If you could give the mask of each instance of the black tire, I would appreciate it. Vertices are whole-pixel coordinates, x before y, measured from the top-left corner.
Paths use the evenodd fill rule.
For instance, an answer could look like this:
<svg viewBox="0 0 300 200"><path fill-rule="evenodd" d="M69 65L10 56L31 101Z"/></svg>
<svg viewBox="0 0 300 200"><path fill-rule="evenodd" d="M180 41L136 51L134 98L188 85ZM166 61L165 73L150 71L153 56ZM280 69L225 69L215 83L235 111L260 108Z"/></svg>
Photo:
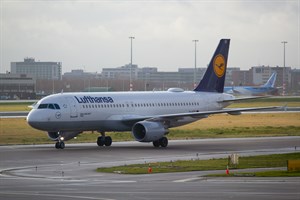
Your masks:
<svg viewBox="0 0 300 200"><path fill-rule="evenodd" d="M98 137L97 141L97 145L100 146L104 146L105 140L104 141L101 135L100 137Z"/></svg>
<svg viewBox="0 0 300 200"><path fill-rule="evenodd" d="M63 142L61 142L59 143L60 149L64 149L65 147L65 143Z"/></svg>
<svg viewBox="0 0 300 200"><path fill-rule="evenodd" d="M155 140L157 141L153 141L153 146L157 148L161 145L160 144L159 140Z"/></svg>
<svg viewBox="0 0 300 200"><path fill-rule="evenodd" d="M59 142L56 142L55 147L56 149L60 149L60 145Z"/></svg>
<svg viewBox="0 0 300 200"><path fill-rule="evenodd" d="M162 137L159 141L161 147L167 147L168 145L168 139L166 137Z"/></svg>
<svg viewBox="0 0 300 200"><path fill-rule="evenodd" d="M106 136L108 137L105 137L105 143L104 141L105 146L111 146L112 142L112 138L110 136Z"/></svg>

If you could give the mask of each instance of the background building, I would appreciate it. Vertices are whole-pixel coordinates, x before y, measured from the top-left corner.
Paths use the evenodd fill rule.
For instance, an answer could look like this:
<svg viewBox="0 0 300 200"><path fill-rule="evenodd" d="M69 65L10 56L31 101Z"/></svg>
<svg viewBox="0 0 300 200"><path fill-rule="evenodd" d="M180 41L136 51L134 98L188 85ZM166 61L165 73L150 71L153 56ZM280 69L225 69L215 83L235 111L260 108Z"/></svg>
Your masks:
<svg viewBox="0 0 300 200"><path fill-rule="evenodd" d="M250 72L247 70L240 70L238 71L232 71L232 82L226 81L226 86L251 86L253 85L252 76L250 76ZM227 77L226 78L227 80Z"/></svg>
<svg viewBox="0 0 300 200"><path fill-rule="evenodd" d="M275 84L276 87L282 87L283 85L283 78L287 87L286 88L288 89L290 85L291 81L291 67L285 67L285 77L283 77L283 72L284 68L282 67L273 67L267 66L261 65L263 66L255 66L253 67L249 70L250 74L248 74L254 78L252 78L254 86L255 85L261 85L267 82L267 81L273 72L277 72L277 78Z"/></svg>
<svg viewBox="0 0 300 200"><path fill-rule="evenodd" d="M294 69L292 70L291 71L291 79L290 90L292 95L300 95L300 69Z"/></svg>
<svg viewBox="0 0 300 200"><path fill-rule="evenodd" d="M11 73L14 74L25 74L28 76L34 77L35 79L50 80L61 80L62 67L61 62L35 62L35 58L26 58L25 57L24 62L11 62Z"/></svg>
<svg viewBox="0 0 300 200"><path fill-rule="evenodd" d="M81 69L77 69L75 70L71 70L71 72L67 72L63 74L62 79L74 80L79 79L88 79L101 78L101 74L89 72L83 72L85 71Z"/></svg>
<svg viewBox="0 0 300 200"><path fill-rule="evenodd" d="M130 91L130 70L132 80L133 90L138 91L165 90L171 87L179 87L185 90L194 90L194 67L184 68L178 68L178 71L168 72L160 71L155 67L144 67L140 68L136 64L130 69L130 63L120 67L112 68L103 68L102 73L93 72L89 72L79 69L68 72L61 76L61 62L37 62L32 58L25 58L23 62L11 62L11 74L5 74L1 75L1 95L5 98L31 98L30 95L45 96L50 94L62 92L103 91ZM273 72L277 72L277 79L274 86L283 88L283 79L286 84L285 90L285 94L299 94L300 90L300 70L295 69L293 70L289 67L271 67L263 66L254 66L248 70L242 70L238 67L233 68L227 67L225 85L228 86L250 86L261 85L267 82ZM196 85L200 82L206 70L206 67L196 69ZM281 89L280 93L284 92ZM285 75L283 78L283 71Z"/></svg>
<svg viewBox="0 0 300 200"><path fill-rule="evenodd" d="M131 71L131 74L133 80L136 79L139 71L141 69L137 67L139 66L137 65L132 64L131 70L130 69L130 64L126 64L126 65L120 67L112 68L103 68L101 73L103 78L111 79L129 79L130 75L130 71Z"/></svg>
<svg viewBox="0 0 300 200"><path fill-rule="evenodd" d="M36 81L33 77L29 77L26 75L12 74L8 73L6 74L0 74L0 99L2 100L17 99L36 99L35 86L36 88Z"/></svg>

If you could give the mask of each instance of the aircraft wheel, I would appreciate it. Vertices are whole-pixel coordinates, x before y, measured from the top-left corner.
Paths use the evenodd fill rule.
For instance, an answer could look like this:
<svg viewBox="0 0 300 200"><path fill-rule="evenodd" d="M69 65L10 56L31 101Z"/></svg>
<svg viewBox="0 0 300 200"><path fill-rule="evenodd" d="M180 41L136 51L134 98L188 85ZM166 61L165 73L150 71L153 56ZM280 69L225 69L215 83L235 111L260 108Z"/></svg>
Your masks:
<svg viewBox="0 0 300 200"><path fill-rule="evenodd" d="M56 142L55 147L57 149L61 148L60 147L59 142Z"/></svg>
<svg viewBox="0 0 300 200"><path fill-rule="evenodd" d="M157 141L153 141L153 146L155 147L159 147L160 145L160 144L159 140L155 140Z"/></svg>
<svg viewBox="0 0 300 200"><path fill-rule="evenodd" d="M108 137L105 137L105 141L104 142L105 146L111 146L112 142L112 138L110 136L106 136Z"/></svg>
<svg viewBox="0 0 300 200"><path fill-rule="evenodd" d="M97 141L97 145L100 146L104 146L105 141L101 135L100 137L98 137Z"/></svg>
<svg viewBox="0 0 300 200"><path fill-rule="evenodd" d="M168 145L168 139L166 137L162 137L159 141L160 146L163 147L167 147Z"/></svg>
<svg viewBox="0 0 300 200"><path fill-rule="evenodd" d="M65 143L64 142L60 142L60 149L64 149L65 147Z"/></svg>
<svg viewBox="0 0 300 200"><path fill-rule="evenodd" d="M57 149L64 149L65 147L65 143L63 142L56 142L55 147Z"/></svg>

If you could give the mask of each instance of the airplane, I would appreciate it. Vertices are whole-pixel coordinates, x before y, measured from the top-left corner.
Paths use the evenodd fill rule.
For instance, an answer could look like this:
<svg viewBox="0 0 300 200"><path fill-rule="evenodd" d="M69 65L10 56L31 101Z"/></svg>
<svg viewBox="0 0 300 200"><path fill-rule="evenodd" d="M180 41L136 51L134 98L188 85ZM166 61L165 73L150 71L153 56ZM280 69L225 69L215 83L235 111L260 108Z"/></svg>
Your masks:
<svg viewBox="0 0 300 200"><path fill-rule="evenodd" d="M277 75L277 74L275 71L270 77L267 82L263 85L259 86L240 86L224 87L224 92L226 93L238 95L247 95L254 96L269 95L273 95L277 93L279 88L275 87L274 88Z"/></svg>
<svg viewBox="0 0 300 200"><path fill-rule="evenodd" d="M241 114L241 112L275 108L278 107L264 107L233 109L223 109L234 102L255 97L242 98L237 98L232 95L223 93L230 39L221 39L204 75L197 87L192 91L185 91L179 88L171 88L166 91L128 92L70 93L63 93L55 94L45 97L37 102L33 107L27 117L27 121L30 126L39 130L46 131L50 139L56 142L55 147L58 149L64 149L65 145L64 141L70 140L85 131L97 131L102 135L97 138L97 146L111 146L112 140L111 136L106 136L106 132L117 131L130 131L137 142L152 142L154 147L168 147L168 140L166 136L169 132L169 128L185 125L207 117L214 114L227 113L233 115Z"/></svg>

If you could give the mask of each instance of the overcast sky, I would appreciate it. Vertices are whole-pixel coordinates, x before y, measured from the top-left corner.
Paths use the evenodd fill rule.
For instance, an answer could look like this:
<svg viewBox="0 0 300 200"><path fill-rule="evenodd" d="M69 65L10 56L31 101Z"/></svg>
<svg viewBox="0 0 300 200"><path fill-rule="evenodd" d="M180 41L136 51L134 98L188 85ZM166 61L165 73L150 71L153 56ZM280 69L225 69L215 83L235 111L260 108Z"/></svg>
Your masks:
<svg viewBox="0 0 300 200"><path fill-rule="evenodd" d="M130 63L130 41L129 36L134 36L133 45L133 63L143 67L149 66L158 67L159 71L176 71L180 67L194 67L194 44L192 40L200 40L197 44L197 67L206 67L218 43L221 38L231 38L228 67L240 67L245 70L257 65L283 66L283 46L282 41L287 41L286 48L286 66L300 69L299 64L300 52L299 48L300 42L299 24L300 0L280 1L273 0L267 1L262 0L242 1L199 1L102 1L98 0L80 1L30 1L0 0L1 12L1 33L0 72L10 71L10 62L22 61L26 57L34 57L36 60L62 62L63 72L67 72L73 69L83 69L88 72L101 72L103 67L117 67Z"/></svg>

